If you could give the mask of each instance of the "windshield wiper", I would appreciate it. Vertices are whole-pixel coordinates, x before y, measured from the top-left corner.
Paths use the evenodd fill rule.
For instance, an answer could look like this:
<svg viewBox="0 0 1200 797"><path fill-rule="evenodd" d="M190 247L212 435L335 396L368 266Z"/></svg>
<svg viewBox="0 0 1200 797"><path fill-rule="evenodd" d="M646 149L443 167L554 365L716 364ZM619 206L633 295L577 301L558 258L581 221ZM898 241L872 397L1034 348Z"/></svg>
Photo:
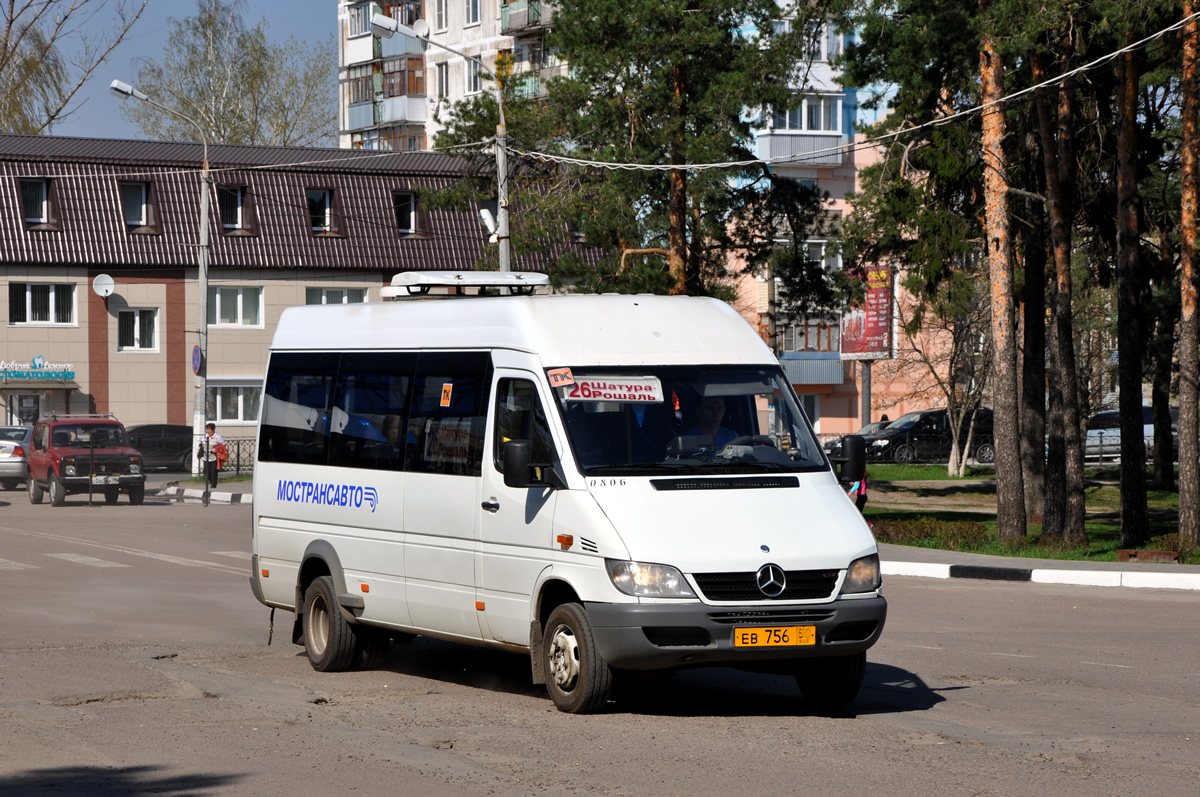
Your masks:
<svg viewBox="0 0 1200 797"><path fill-rule="evenodd" d="M706 470L701 465L679 461L680 462L657 462L616 464L591 467L584 469L589 473L616 473L630 471L702 472Z"/></svg>

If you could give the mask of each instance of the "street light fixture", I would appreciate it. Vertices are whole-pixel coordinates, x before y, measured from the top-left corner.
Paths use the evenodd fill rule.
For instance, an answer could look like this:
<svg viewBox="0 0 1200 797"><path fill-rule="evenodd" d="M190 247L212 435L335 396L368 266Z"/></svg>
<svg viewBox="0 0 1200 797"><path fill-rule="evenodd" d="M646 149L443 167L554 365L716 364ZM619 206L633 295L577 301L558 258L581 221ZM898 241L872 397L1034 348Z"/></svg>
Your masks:
<svg viewBox="0 0 1200 797"><path fill-rule="evenodd" d="M383 38L390 38L396 33L401 33L452 53L477 64L482 72L496 84L496 97L498 108L498 124L496 129L495 154L497 177L497 206L495 235L497 239L500 271L511 271L511 256L508 211L508 197L506 151L506 127L500 82L494 73L485 66L479 57L470 55L436 41L429 39L429 25L424 19L417 19L411 27L402 24L388 16L374 13L371 18L372 33Z"/></svg>
<svg viewBox="0 0 1200 797"><path fill-rule="evenodd" d="M207 317L208 268L209 252L209 193L211 179L209 169L207 136L202 126L190 117L176 110L161 104L128 84L114 79L110 85L111 92L123 99L129 97L146 102L161 110L185 120L196 128L203 145L203 158L201 176L199 217L200 221L198 255L198 340L199 362L192 362L196 375L193 420L193 431L198 447L205 437L206 402L207 340L208 323ZM202 473L202 464L197 458L193 458L193 474ZM206 478L204 489L206 497L209 489Z"/></svg>

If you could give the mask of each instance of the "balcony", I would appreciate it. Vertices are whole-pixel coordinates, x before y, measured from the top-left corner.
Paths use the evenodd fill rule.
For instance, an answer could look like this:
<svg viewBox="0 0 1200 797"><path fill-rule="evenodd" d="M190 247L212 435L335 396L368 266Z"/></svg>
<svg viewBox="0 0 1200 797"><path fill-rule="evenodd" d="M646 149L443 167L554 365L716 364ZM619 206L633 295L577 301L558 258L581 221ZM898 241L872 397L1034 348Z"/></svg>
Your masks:
<svg viewBox="0 0 1200 797"><path fill-rule="evenodd" d="M554 8L553 4L539 0L509 0L501 5L501 33L511 35L547 27L552 23Z"/></svg>
<svg viewBox="0 0 1200 797"><path fill-rule="evenodd" d="M839 148L846 144L844 137L839 133L816 134L783 132L768 130L758 135L758 156L762 159L792 158L790 164L805 167L834 167L841 166L844 160L844 149Z"/></svg>

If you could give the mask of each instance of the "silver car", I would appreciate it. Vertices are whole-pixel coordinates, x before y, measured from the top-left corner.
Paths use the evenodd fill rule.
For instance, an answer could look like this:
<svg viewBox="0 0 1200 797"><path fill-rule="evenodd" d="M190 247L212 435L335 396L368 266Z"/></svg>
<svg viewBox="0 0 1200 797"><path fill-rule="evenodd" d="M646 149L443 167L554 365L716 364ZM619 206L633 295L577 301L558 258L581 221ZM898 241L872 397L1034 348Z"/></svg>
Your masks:
<svg viewBox="0 0 1200 797"><path fill-rule="evenodd" d="M24 426L2 426L0 430L0 485L7 490L13 490L26 480L28 472L27 456L30 449L32 427Z"/></svg>

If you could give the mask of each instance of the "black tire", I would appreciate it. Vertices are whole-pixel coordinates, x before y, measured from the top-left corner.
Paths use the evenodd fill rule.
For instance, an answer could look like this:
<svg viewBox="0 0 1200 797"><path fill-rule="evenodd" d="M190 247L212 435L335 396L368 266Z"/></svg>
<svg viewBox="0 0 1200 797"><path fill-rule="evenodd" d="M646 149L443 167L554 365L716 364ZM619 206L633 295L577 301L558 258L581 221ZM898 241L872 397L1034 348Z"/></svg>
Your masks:
<svg viewBox="0 0 1200 797"><path fill-rule="evenodd" d="M977 462L983 464L992 464L995 460L995 450L993 445L989 443L985 443L978 446L976 450L975 457Z"/></svg>
<svg viewBox="0 0 1200 797"><path fill-rule="evenodd" d="M194 453L190 451L184 455L180 463L179 468L180 472L185 473L191 473L192 471Z"/></svg>
<svg viewBox="0 0 1200 797"><path fill-rule="evenodd" d="M360 654L358 664L358 669L369 670L380 669L385 665L390 648L391 640L390 633L382 629L361 625L357 625L352 627Z"/></svg>
<svg viewBox="0 0 1200 797"><path fill-rule="evenodd" d="M334 585L331 576L320 576L311 583L305 593L303 620L303 636L306 653L313 668L321 672L336 672L350 669L361 654L352 626L345 620L337 603Z"/></svg>
<svg viewBox="0 0 1200 797"><path fill-rule="evenodd" d="M128 491L129 501L131 505L142 505L144 501L145 489L144 484L135 484L129 486Z"/></svg>
<svg viewBox="0 0 1200 797"><path fill-rule="evenodd" d="M19 484L19 480L13 479L6 479L2 481L3 488L6 490L15 490Z"/></svg>
<svg viewBox="0 0 1200 797"><path fill-rule="evenodd" d="M43 488L30 476L27 480L27 491L30 503L34 505L41 504L43 499Z"/></svg>
<svg viewBox="0 0 1200 797"><path fill-rule="evenodd" d="M851 655L817 658L801 661L796 672L797 685L805 699L819 710L837 710L849 704L857 697L864 679L866 663L866 652Z"/></svg>
<svg viewBox="0 0 1200 797"><path fill-rule="evenodd" d="M893 451L893 460L900 463L911 463L916 461L916 454L912 446L906 444L902 444Z"/></svg>
<svg viewBox="0 0 1200 797"><path fill-rule="evenodd" d="M48 490L51 506L60 507L65 503L66 492L58 478L53 472L48 475Z"/></svg>
<svg viewBox="0 0 1200 797"><path fill-rule="evenodd" d="M118 487L109 487L104 490L105 500L107 504L116 504L118 501L120 492Z"/></svg>
<svg viewBox="0 0 1200 797"><path fill-rule="evenodd" d="M548 694L560 711L575 714L593 713L605 706L612 688L612 671L597 650L589 619L583 607L576 603L566 603L555 608L548 618L543 636L541 655Z"/></svg>

